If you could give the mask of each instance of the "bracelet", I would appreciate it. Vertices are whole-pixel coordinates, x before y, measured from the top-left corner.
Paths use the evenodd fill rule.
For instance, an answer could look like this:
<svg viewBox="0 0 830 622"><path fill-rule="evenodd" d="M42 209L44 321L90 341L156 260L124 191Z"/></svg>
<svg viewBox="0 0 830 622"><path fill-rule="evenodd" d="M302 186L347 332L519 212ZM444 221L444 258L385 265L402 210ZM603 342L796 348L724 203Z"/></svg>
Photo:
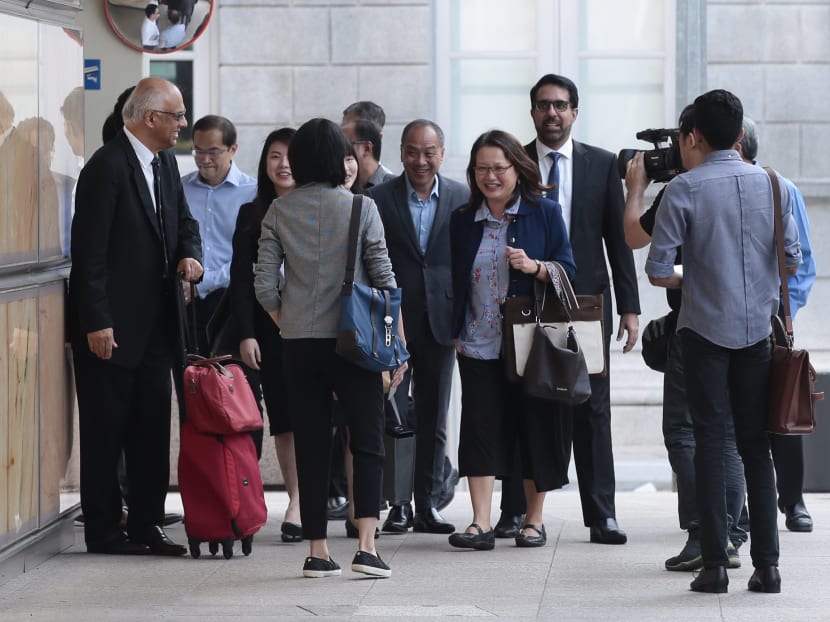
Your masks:
<svg viewBox="0 0 830 622"><path fill-rule="evenodd" d="M538 260L535 260L537 265L537 269L536 270L533 274L533 276L537 276L540 272L542 267L542 263Z"/></svg>

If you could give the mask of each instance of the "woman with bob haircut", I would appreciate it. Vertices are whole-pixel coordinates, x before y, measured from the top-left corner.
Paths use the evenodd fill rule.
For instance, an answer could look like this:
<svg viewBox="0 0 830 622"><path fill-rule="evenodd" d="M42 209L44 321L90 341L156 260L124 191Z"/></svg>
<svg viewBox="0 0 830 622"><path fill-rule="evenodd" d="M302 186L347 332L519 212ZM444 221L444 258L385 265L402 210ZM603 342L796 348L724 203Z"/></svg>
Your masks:
<svg viewBox="0 0 830 622"><path fill-rule="evenodd" d="M240 206L232 241L233 253L230 270L230 284L231 310L239 338L239 355L246 367L246 375L259 405L264 397L269 423L270 433L274 440L276 452L289 500L281 527L281 541L286 542L298 542L302 540L293 433L286 404L282 364L282 339L272 320L256 300L253 268L256 263L262 220L274 199L292 191L295 186L288 159L288 146L297 130L286 127L270 132L264 143L258 165L257 194L253 201ZM262 435L260 430L258 447L261 447Z"/></svg>
<svg viewBox="0 0 830 622"><path fill-rule="evenodd" d="M474 517L467 530L448 536L452 547L490 550L494 548L495 536L490 517L495 478L510 476L514 460L520 463L528 505L524 526L514 540L519 547L539 547L547 542L542 516L546 492L566 484L571 442L571 412L561 412L556 404L525 396L520 384L507 381L502 349L502 306L508 297L533 295L535 281L549 282L547 262L558 261L571 279L576 269L567 232L559 204L545 198L538 169L515 137L498 129L483 133L473 145L466 173L471 192L470 203L452 213L450 228L454 300L453 323L462 389L462 407L459 446L459 474L468 478Z"/></svg>
<svg viewBox="0 0 830 622"><path fill-rule="evenodd" d="M391 571L375 552L374 535L378 520L384 453L384 406L382 374L363 370L335 353L341 286L343 282L353 195L343 186L346 176L344 161L349 144L341 129L329 120L317 118L302 124L289 145L288 156L297 186L293 192L274 200L263 219L254 284L257 298L279 328L283 339L283 368L292 428L294 433L303 537L310 543L310 554L303 565L303 576L313 578L340 575L340 566L331 559L327 545L327 494L332 441L332 399L336 393L349 431L349 443L353 458L355 515L359 533L358 549L351 570L377 577L390 577ZM363 196L354 281L385 289L397 287L377 207L371 199ZM406 369L405 363L393 375L398 384ZM282 267L285 274L284 285L279 273Z"/></svg>

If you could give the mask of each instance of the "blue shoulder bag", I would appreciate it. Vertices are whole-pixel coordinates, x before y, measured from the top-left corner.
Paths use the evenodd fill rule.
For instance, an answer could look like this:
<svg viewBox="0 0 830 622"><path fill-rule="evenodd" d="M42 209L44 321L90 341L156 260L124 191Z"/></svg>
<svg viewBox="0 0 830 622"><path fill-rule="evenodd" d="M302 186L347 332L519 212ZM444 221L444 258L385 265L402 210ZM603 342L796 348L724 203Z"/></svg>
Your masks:
<svg viewBox="0 0 830 622"><path fill-rule="evenodd" d="M410 356L398 334L398 328L401 299L401 289L380 289L354 282L354 276L362 202L362 195L354 195L350 222L346 269L340 299L340 315L337 334L336 352L354 364L373 372L391 371L403 364Z"/></svg>

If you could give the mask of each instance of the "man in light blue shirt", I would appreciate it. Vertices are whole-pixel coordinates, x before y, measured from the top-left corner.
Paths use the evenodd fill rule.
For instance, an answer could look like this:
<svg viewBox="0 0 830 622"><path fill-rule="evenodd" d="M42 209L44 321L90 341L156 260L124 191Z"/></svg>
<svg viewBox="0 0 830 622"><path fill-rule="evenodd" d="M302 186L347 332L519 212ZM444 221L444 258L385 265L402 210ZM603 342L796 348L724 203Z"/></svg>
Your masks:
<svg viewBox="0 0 830 622"><path fill-rule="evenodd" d="M770 440L773 460L776 473L776 485L778 493L778 507L786 516L785 524L788 530L798 532L811 532L813 527L813 522L804 502L802 493L804 476L804 460L802 435L782 435L772 434ZM797 226L803 262L798 266L797 272L788 276L788 285L791 315L794 320L798 310L805 305L816 276L816 265L811 249L808 231L809 227L803 196L790 180L779 177L792 202L792 213ZM743 126L744 136L735 147L745 161L754 165L758 150L757 128L753 120L744 116Z"/></svg>
<svg viewBox="0 0 830 622"><path fill-rule="evenodd" d="M407 200L421 252L425 253L435 218L439 196L439 179L436 174L434 185L426 192L416 190L408 178L406 178Z"/></svg>
<svg viewBox="0 0 830 622"><path fill-rule="evenodd" d="M182 182L187 202L194 217L198 222L202 239L205 273L197 288L196 310L198 347L201 354L209 355L206 326L230 280L230 266L232 255L232 238L239 209L242 204L252 201L256 194L257 186L256 179L244 173L234 164L232 159L237 150L235 126L228 119L215 115L209 115L197 120L193 127L193 153L198 170L183 177Z"/></svg>
<svg viewBox="0 0 830 622"><path fill-rule="evenodd" d="M646 270L653 285L682 288L683 300L677 324L683 347L686 387L696 440L695 469L703 569L689 586L696 592L723 593L728 592L727 513L724 489L725 430L728 417L733 419L737 444L744 464L751 518L753 574L747 586L753 592L780 593L779 557L775 481L766 426L768 393L757 388L768 386L770 373L769 317L777 312L779 284L774 233L774 216L771 183L765 172L742 161L734 146L742 136L743 109L740 100L727 90L713 90L695 99L692 132L678 136L684 163L695 150L703 155L703 163L673 179L667 186L657 214ZM790 195L782 190L783 237L786 266L793 274L801 260L796 227L792 217ZM683 273L674 269L675 256L682 245Z"/></svg>

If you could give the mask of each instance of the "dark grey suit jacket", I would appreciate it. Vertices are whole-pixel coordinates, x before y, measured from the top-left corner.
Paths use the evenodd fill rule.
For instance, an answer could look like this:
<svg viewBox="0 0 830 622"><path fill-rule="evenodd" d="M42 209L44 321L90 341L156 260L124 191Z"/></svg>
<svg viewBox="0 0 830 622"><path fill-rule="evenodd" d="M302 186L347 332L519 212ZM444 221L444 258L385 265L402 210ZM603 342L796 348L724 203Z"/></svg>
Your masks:
<svg viewBox="0 0 830 622"><path fill-rule="evenodd" d="M452 345L451 322L453 301L449 233L450 212L470 201L468 186L439 175L439 200L436 214L425 254L421 252L407 200L405 173L388 182L371 188L367 192L377 203L384 227L388 250L398 285L403 289L402 306L405 332L408 338L417 336L425 328L423 324L426 313L434 339L442 345Z"/></svg>
<svg viewBox="0 0 830 622"><path fill-rule="evenodd" d="M610 335L613 331L610 307L610 282L605 256L606 249L612 273L617 313L640 313L638 287L633 254L624 237L623 215L625 203L615 155L603 149L573 141L573 182L571 202L570 240L576 265L576 274L573 283L575 294L604 294L606 331ZM535 140L524 147L526 152L538 165L538 156Z"/></svg>

